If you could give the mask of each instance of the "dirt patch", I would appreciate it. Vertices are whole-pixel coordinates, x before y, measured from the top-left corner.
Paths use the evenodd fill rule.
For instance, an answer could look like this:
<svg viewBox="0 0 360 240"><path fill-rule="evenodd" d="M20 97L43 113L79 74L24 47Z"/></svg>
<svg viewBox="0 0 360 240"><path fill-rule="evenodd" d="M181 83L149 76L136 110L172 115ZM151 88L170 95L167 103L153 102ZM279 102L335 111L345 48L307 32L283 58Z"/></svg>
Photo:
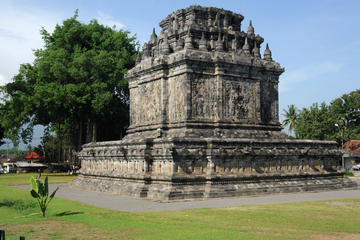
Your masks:
<svg viewBox="0 0 360 240"><path fill-rule="evenodd" d="M251 230L251 234L258 236L278 237L282 239L303 239L326 240L360 240L360 234L348 233L336 233L332 232L326 233L320 233L313 230L307 230L288 228L283 228L283 229L271 227L262 227L244 226L240 227Z"/></svg>
<svg viewBox="0 0 360 240"><path fill-rule="evenodd" d="M308 234L307 239L322 240L358 240L360 239L360 234L347 234L343 233L339 234L335 233L327 234L321 234L309 235Z"/></svg>

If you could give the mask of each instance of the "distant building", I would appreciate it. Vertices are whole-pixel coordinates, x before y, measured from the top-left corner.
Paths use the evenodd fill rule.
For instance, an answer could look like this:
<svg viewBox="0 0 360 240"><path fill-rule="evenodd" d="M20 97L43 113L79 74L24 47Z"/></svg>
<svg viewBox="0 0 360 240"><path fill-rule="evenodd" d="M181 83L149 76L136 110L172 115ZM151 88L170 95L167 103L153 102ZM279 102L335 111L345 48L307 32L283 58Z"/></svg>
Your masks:
<svg viewBox="0 0 360 240"><path fill-rule="evenodd" d="M25 160L28 161L33 162L37 162L43 159L44 157L39 155L39 154L33 151L31 152L27 155L25 156Z"/></svg>
<svg viewBox="0 0 360 240"><path fill-rule="evenodd" d="M344 166L345 170L349 170L355 165L360 164L360 140L352 140L345 142L342 146L342 148L344 152L343 159L344 157Z"/></svg>
<svg viewBox="0 0 360 240"><path fill-rule="evenodd" d="M36 172L40 169L42 171L47 168L47 165L41 164L43 163L23 162L19 161L15 163L15 165L19 171L20 172Z"/></svg>
<svg viewBox="0 0 360 240"><path fill-rule="evenodd" d="M33 151L29 153L28 154L24 153L18 156L14 154L10 154L5 156L0 156L0 163L3 167L5 173L17 172L36 172L40 169L42 171L48 167L47 165L38 162L45 158Z"/></svg>

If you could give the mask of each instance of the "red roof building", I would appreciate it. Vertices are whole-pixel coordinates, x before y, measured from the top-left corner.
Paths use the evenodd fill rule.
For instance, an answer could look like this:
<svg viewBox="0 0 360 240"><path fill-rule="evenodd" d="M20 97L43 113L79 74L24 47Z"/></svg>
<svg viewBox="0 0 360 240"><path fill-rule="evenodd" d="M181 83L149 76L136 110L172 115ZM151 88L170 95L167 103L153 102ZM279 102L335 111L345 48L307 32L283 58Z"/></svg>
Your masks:
<svg viewBox="0 0 360 240"><path fill-rule="evenodd" d="M30 152L27 156L26 154L25 159L30 160L38 160L43 158L43 156L41 156L35 152L34 151Z"/></svg>
<svg viewBox="0 0 360 240"><path fill-rule="evenodd" d="M351 140L346 142L342 145L342 149L346 151L345 152L352 156L360 156L360 140Z"/></svg>

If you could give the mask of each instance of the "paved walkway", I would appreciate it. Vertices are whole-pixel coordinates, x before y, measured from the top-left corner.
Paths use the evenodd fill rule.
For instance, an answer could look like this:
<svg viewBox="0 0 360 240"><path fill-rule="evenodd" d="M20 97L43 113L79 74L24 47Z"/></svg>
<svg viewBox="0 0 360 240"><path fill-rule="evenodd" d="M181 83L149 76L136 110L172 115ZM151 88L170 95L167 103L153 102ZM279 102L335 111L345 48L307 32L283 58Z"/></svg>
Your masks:
<svg viewBox="0 0 360 240"><path fill-rule="evenodd" d="M92 205L121 211L136 212L168 211L172 211L185 209L204 208L219 208L237 206L263 204L283 203L318 200L326 200L344 198L360 198L360 189L354 190L343 190L323 192L309 192L282 194L276 194L252 197L241 197L223 198L203 200L197 200L178 202L161 203L148 200L137 199L129 197L116 195L111 194L80 190L70 187L66 184L51 184L50 190L54 189L57 185L60 188L55 197L63 198L86 203ZM28 189L30 186L17 186L22 189Z"/></svg>

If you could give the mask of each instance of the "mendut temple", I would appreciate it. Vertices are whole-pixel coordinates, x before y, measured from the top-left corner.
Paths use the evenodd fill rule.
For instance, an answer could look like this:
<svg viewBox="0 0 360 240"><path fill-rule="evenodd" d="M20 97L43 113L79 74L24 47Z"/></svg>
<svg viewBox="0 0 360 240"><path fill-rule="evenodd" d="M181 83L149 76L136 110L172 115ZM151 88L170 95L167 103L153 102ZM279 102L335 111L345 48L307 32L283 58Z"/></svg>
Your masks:
<svg viewBox="0 0 360 240"><path fill-rule="evenodd" d="M335 141L290 140L279 123L278 94L279 76L285 71L273 58L267 43L264 53L259 52L264 39L254 31L251 20L246 31L242 30L243 15L212 7L192 6L172 13L160 22L161 32L157 35L153 29L149 42L144 44L142 54L138 56L135 67L128 72L126 76L130 90L130 124L126 136L121 140L117 141L89 143L85 145L79 155L81 162L80 176L72 184L89 190L102 191L161 201L223 197L305 191L317 191L356 187L355 183L345 177L341 162L341 154Z"/></svg>

